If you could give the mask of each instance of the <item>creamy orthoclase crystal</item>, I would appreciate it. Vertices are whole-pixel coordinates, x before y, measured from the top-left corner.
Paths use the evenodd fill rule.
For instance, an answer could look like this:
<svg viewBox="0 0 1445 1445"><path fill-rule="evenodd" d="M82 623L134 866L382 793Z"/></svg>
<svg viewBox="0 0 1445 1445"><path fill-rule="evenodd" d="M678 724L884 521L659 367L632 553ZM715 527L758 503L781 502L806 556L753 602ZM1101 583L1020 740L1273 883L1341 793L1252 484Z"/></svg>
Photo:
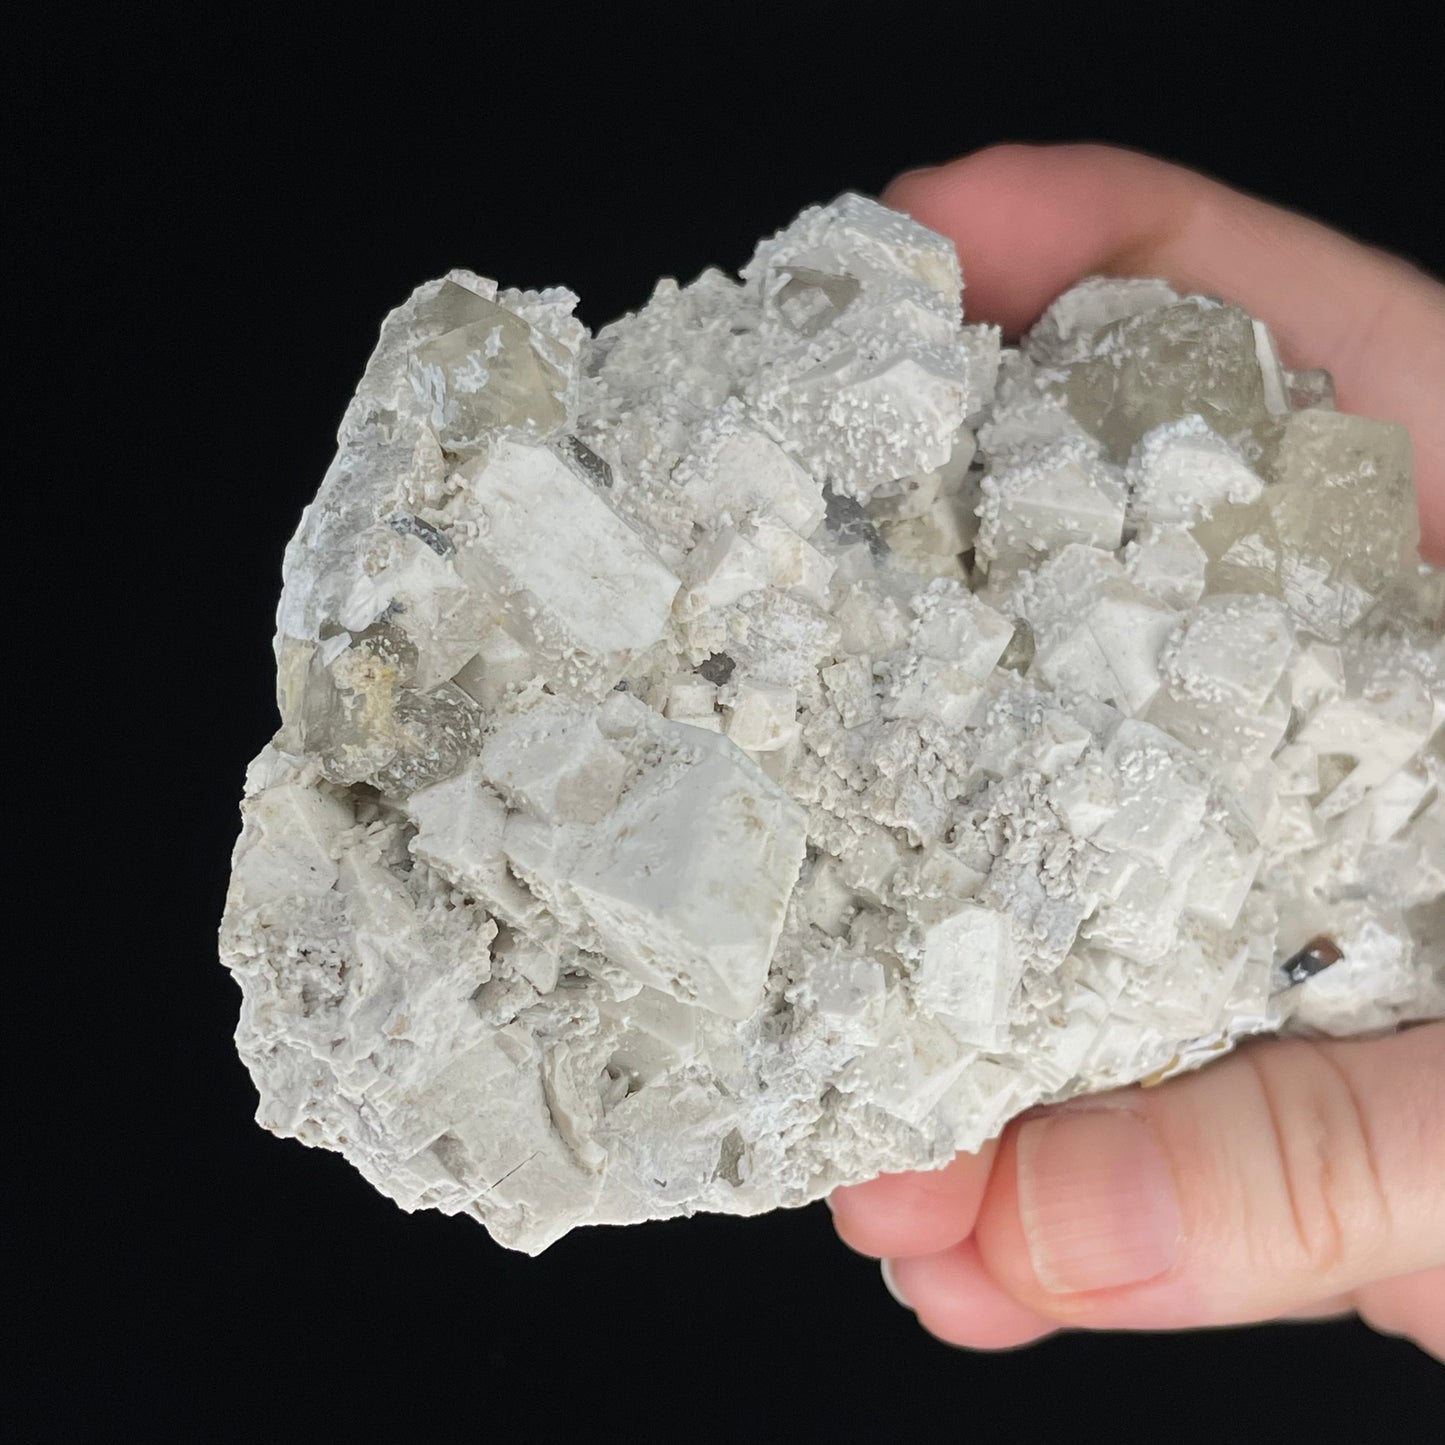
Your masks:
<svg viewBox="0 0 1445 1445"><path fill-rule="evenodd" d="M250 768L221 948L243 991L238 1047L260 1091L263 1126L339 1152L401 1206L472 1213L504 1244L535 1253L577 1225L797 1205L885 1171L932 1167L985 1141L1028 1105L1189 1069L1260 1030L1365 1031L1445 1012L1445 576L1418 564L1409 439L1400 426L1335 412L1326 375L1283 370L1267 330L1238 309L1152 281L1087 280L1058 300L1016 350L962 317L962 278L950 243L866 198L845 195L761 243L739 282L713 270L589 336L567 291L514 292L463 270L423 286L389 318L340 431L338 454L287 553L276 640L281 728Z"/></svg>

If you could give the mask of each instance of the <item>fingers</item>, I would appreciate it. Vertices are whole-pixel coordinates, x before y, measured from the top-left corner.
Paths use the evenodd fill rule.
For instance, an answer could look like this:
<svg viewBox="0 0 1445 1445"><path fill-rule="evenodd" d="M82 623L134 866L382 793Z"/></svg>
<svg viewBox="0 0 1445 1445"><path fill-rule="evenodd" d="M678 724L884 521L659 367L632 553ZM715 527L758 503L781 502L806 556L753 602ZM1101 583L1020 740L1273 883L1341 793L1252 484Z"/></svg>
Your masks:
<svg viewBox="0 0 1445 1445"><path fill-rule="evenodd" d="M933 1254L967 1237L973 1228L998 1143L990 1140L977 1154L960 1154L942 1170L889 1176L835 1191L829 1202L837 1232L854 1250L879 1257Z"/></svg>
<svg viewBox="0 0 1445 1445"><path fill-rule="evenodd" d="M998 322L1008 334L1025 329L1057 294L1090 273L1160 275L1182 290L1217 295L1268 321L1289 365L1331 368L1342 409L1406 423L1415 441L1425 554L1445 558L1445 409L1439 403L1445 370L1445 288L1408 263L1202 176L1156 159L1103 146L997 146L943 166L904 174L888 188L884 198L955 241L963 264L969 317Z"/></svg>
<svg viewBox="0 0 1445 1445"><path fill-rule="evenodd" d="M1057 1331L1056 1323L1026 1308L1003 1291L986 1270L974 1240L967 1240L928 1258L884 1261L885 1280L897 1299L916 1314L924 1328L947 1343L978 1349L1006 1349L1032 1343Z"/></svg>
<svg viewBox="0 0 1445 1445"><path fill-rule="evenodd" d="M1099 1328L1166 1328L1237 1323L1299 1312L1332 1295L1351 1293L1367 1282L1445 1266L1445 1023L1367 1042L1270 1041L1154 1090L1129 1092L1017 1124L1006 1133L974 1231L981 1259L994 1280L1025 1308L1061 1324Z"/></svg>
<svg viewBox="0 0 1445 1445"><path fill-rule="evenodd" d="M1387 1279L1365 1287L1358 1292L1356 1303L1361 1317L1380 1332L1406 1336L1445 1363L1445 1266L1394 1279Z"/></svg>
<svg viewBox="0 0 1445 1445"><path fill-rule="evenodd" d="M1211 184L1176 167L1139 155L1097 146L1040 147L1008 145L990 148L943 166L905 173L885 189L884 200L954 240L964 270L966 312L971 319L997 322L1009 336L1025 330L1057 295L1088 273L1148 267L1190 218L1194 183Z"/></svg>
<svg viewBox="0 0 1445 1445"><path fill-rule="evenodd" d="M1445 1025L1366 1044L1270 1043L1159 1090L1088 1101L1009 1128L990 1183L987 1160L961 1162L955 1171L888 1178L834 1195L838 1231L857 1250L892 1257L890 1286L940 1338L987 1349L1028 1342L1061 1325L1112 1328L1189 1327L1275 1317L1317 1318L1359 1307L1366 1317L1439 1348L1428 1319L1445 1318L1445 1089ZM1445 557L1445 409L1437 404L1445 363L1445 289L1405 263L1175 166L1106 147L1002 147L897 180L886 198L955 240L965 269L969 315L1020 332L1062 291L1087 273L1162 275L1180 289L1222 296L1270 322L1289 364L1330 366L1344 408L1406 423L1416 443L1425 552Z"/></svg>

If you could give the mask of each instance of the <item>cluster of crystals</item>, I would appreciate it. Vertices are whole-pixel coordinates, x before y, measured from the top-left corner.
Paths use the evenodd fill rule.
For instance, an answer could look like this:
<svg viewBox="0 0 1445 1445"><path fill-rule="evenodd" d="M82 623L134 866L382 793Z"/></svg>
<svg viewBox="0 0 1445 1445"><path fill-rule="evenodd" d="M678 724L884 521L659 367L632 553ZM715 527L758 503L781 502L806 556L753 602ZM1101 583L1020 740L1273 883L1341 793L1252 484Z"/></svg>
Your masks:
<svg viewBox="0 0 1445 1445"><path fill-rule="evenodd" d="M883 1171L934 1166L990 1137L1027 1105L1190 1068L1249 1032L1289 1026L1350 1033L1445 1009L1444 576L1417 564L1409 442L1401 427L1335 412L1324 373L1284 371L1265 328L1237 309L1151 281L1089 280L1060 298L1016 351L963 319L960 269L949 242L866 199L847 195L762 243L738 282L713 270L589 336L567 291L513 292L461 270L421 288L390 317L341 430L338 456L288 551L277 641L281 731L251 767L222 944L244 993L238 1040L271 1130L341 1152L401 1206L474 1214L506 1245L536 1252L577 1224L795 1205Z"/></svg>

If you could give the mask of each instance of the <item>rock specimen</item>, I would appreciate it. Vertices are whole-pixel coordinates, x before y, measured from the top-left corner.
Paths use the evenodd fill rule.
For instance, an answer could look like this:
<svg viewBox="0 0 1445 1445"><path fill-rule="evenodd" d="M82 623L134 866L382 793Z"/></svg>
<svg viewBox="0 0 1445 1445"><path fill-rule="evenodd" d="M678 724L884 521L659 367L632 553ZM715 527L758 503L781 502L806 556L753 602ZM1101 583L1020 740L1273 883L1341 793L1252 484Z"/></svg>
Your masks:
<svg viewBox="0 0 1445 1445"><path fill-rule="evenodd" d="M763 242L737 282L713 270L589 336L567 291L513 292L463 270L423 286L390 317L341 428L337 457L287 553L276 646L281 729L252 765L221 945L244 993L237 1043L260 1091L263 1126L342 1153L401 1207L472 1213L504 1244L536 1253L575 1225L797 1205L881 1172L934 1166L985 1141L1028 1105L1187 1069L1262 1029L1364 1031L1445 1011L1445 575L1418 565L1409 440L1399 426L1335 412L1324 374L1283 370L1265 328L1238 309L1152 281L1088 280L1059 299L1016 350L962 317L962 277L950 243L869 200L846 195Z"/></svg>

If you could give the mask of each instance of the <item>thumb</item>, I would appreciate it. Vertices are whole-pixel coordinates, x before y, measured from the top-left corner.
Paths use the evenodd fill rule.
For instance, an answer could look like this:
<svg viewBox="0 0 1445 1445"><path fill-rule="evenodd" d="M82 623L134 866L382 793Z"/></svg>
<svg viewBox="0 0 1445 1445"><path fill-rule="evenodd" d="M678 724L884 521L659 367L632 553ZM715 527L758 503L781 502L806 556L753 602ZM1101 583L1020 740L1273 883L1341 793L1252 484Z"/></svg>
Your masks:
<svg viewBox="0 0 1445 1445"><path fill-rule="evenodd" d="M1250 1045L1198 1074L1181 1077L1153 1090L1131 1090L1066 1106L1015 1126L1001 1147L975 1232L980 1255L991 1276L1025 1306L1058 1323L1093 1328L1162 1328L1235 1323L1286 1314L1373 1281L1445 1265L1445 1022L1366 1042L1279 1040Z"/></svg>

